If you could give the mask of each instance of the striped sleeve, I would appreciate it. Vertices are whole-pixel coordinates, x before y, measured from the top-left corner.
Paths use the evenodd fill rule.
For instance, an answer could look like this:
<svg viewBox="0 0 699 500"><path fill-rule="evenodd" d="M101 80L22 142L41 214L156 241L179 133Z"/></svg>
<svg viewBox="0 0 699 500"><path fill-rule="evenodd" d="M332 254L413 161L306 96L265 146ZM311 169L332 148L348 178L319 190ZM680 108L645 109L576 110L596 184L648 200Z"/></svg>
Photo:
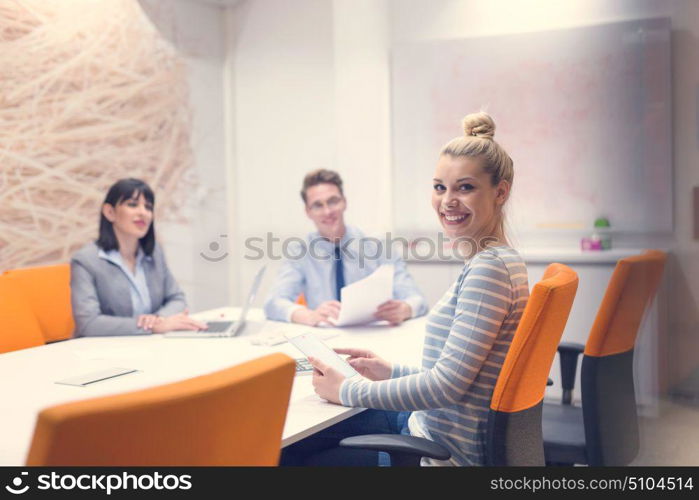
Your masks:
<svg viewBox="0 0 699 500"><path fill-rule="evenodd" d="M408 366L410 365L392 364L392 373L390 378L397 378L421 372L418 367Z"/></svg>
<svg viewBox="0 0 699 500"><path fill-rule="evenodd" d="M431 333L428 326L425 343L433 342L439 355L433 366L418 373L398 372L394 365L393 374L399 377L383 381L371 381L357 377L344 381L340 389L340 397L342 405L401 411L440 408L457 403L468 393L493 346L505 318L508 314L514 297L513 288L508 269L501 258L483 252L473 259L460 287L452 323L446 336ZM406 369L399 366L398 370Z"/></svg>

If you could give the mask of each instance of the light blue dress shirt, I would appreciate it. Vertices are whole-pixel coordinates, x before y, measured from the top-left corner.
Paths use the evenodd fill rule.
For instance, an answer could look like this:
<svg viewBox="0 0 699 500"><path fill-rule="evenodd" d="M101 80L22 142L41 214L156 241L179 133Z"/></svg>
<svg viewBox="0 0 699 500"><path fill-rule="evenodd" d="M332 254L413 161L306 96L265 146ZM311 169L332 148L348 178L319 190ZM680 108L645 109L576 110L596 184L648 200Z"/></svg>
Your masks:
<svg viewBox="0 0 699 500"><path fill-rule="evenodd" d="M152 314L153 310L150 294L147 284L143 264L143 259L147 258L139 245L134 273L126 266L120 253L118 250L111 250L107 252L100 250L98 254L100 258L106 259L119 267L129 280L130 287L129 288L133 312L133 318L143 314Z"/></svg>
<svg viewBox="0 0 699 500"><path fill-rule="evenodd" d="M323 302L336 299L334 259L334 244L320 236L318 232L308 234L306 241L288 245L288 257L282 265L275 282L265 301L264 309L267 319L282 321L289 321L293 312L300 307L295 301L302 292L310 309L315 309ZM340 243L345 284L348 285L369 275L383 264L394 264L393 298L408 303L411 307L414 317L424 315L427 311L427 304L399 255L384 248L385 243L373 238L367 238L356 228L347 225L347 230Z"/></svg>

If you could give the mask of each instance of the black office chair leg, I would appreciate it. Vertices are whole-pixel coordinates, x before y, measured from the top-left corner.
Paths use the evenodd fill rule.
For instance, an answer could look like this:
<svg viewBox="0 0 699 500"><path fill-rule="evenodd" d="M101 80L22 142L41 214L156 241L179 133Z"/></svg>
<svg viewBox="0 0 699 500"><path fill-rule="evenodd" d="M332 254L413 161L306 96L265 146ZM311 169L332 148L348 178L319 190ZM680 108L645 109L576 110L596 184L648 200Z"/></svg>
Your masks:
<svg viewBox="0 0 699 500"><path fill-rule="evenodd" d="M558 345L558 350L560 358L561 380L562 386L562 404L567 405L572 405L572 400L573 390L575 382L577 367L577 361L579 356L584 350L584 346L577 343L567 342L563 342Z"/></svg>
<svg viewBox="0 0 699 500"><path fill-rule="evenodd" d="M427 457L445 461L451 457L451 453L441 445L432 441L414 436L394 434L377 434L373 435L363 435L346 438L339 442L340 447L388 452L391 459L391 466L419 466L422 457Z"/></svg>
<svg viewBox="0 0 699 500"><path fill-rule="evenodd" d="M399 453L393 452L389 452L390 459L392 467L419 467L421 460L421 456L413 454Z"/></svg>

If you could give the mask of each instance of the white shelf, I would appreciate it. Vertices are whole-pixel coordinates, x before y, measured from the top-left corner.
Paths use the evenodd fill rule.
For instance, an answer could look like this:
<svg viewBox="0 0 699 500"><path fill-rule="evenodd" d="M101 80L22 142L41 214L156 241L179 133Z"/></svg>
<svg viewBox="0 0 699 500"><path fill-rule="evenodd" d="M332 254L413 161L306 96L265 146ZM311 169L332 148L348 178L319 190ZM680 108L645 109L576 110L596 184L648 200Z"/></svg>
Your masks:
<svg viewBox="0 0 699 500"><path fill-rule="evenodd" d="M584 251L578 248L525 248L517 249L524 259L526 263L545 263L558 262L566 264L614 264L620 259L642 253L644 249L638 248L623 248L606 250L590 251Z"/></svg>
<svg viewBox="0 0 699 500"><path fill-rule="evenodd" d="M559 248L553 247L549 248L537 247L518 247L517 251L521 254L527 264L537 264L557 262L565 264L615 264L619 259L643 253L644 248L613 248L609 250L589 251L583 251L578 248L563 247ZM437 256L426 258L429 253L428 249L422 250L419 247L408 253L405 260L409 263L440 264L451 264L464 262L460 259L452 256L441 258ZM451 255L450 251L445 251L445 255Z"/></svg>

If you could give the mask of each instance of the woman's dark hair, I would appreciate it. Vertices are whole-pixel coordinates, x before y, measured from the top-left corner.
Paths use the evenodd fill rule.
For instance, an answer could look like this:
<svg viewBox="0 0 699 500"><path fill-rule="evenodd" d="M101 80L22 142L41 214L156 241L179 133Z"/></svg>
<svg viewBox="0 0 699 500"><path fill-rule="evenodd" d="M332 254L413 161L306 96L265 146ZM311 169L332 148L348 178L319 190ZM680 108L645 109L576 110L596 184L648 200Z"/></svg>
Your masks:
<svg viewBox="0 0 699 500"><path fill-rule="evenodd" d="M142 194L148 203L154 206L154 194L150 187L144 182L138 179L129 178L120 180L110 187L103 204L109 204L116 208L118 204L135 197L138 198ZM99 247L105 251L118 250L119 246L112 224L100 211L99 237L96 242ZM141 247L146 255L151 256L154 249L155 243L155 238L154 221L152 221L146 235L139 240Z"/></svg>

